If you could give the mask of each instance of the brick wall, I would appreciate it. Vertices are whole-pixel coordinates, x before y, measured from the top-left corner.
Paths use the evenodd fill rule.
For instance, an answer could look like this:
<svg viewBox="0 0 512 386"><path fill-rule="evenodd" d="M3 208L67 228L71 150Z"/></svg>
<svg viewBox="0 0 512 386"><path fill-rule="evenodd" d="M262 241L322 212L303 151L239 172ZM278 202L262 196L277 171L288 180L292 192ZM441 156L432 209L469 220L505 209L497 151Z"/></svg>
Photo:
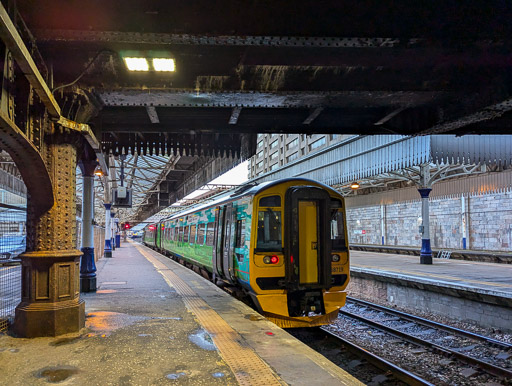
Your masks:
<svg viewBox="0 0 512 386"><path fill-rule="evenodd" d="M468 226L467 243L468 249L510 252L512 248L512 192L499 193L467 197L468 217ZM435 198L430 200L430 226L432 248L462 249L462 206L460 197L452 198ZM385 245L395 245L417 247L421 247L421 236L418 231L421 214L421 200L416 201L402 202L385 205ZM365 207L347 208L349 243L381 245L381 208L379 204Z"/></svg>

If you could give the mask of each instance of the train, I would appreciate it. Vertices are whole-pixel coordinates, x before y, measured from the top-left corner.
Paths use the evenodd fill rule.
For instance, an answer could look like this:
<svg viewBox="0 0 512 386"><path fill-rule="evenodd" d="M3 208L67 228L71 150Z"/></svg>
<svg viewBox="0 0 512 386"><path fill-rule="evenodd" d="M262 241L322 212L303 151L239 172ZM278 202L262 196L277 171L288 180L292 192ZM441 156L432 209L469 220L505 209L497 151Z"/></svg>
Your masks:
<svg viewBox="0 0 512 386"><path fill-rule="evenodd" d="M289 178L259 184L249 183L229 192L220 195L207 202L188 208L156 223L149 224L144 228L143 243L193 269L201 275L246 297L263 316L283 328L320 326L331 323L337 318L339 309L345 304L346 294L345 290L349 280L349 256L344 199L339 193L327 185L306 178Z"/></svg>

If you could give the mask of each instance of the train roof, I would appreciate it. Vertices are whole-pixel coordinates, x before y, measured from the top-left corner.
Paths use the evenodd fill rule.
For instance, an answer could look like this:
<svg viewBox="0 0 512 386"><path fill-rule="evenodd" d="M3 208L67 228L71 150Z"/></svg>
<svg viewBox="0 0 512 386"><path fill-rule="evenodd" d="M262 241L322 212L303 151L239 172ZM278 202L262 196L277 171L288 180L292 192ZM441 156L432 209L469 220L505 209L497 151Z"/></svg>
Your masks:
<svg viewBox="0 0 512 386"><path fill-rule="evenodd" d="M176 218L196 212L196 211L218 205L222 203L248 196L253 196L273 186L290 181L297 181L312 182L319 185L332 192L339 194L339 193L331 187L322 183L311 179L299 177L294 177L290 178L280 179L279 180L263 182L258 184L250 182L240 186L233 191L226 192L221 195L216 197L215 200L200 204L194 205L189 208L162 219L159 222Z"/></svg>

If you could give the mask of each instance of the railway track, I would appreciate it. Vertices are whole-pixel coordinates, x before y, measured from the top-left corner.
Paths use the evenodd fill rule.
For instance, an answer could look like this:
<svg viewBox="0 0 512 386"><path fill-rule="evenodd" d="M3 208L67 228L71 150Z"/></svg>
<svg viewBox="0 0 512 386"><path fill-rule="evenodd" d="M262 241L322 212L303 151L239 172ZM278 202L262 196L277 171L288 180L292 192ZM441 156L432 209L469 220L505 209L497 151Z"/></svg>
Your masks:
<svg viewBox="0 0 512 386"><path fill-rule="evenodd" d="M406 342L412 347L410 351L418 353L418 347L425 348L435 355L443 355L451 360L455 359L464 364L482 371L499 379L512 379L512 345L508 343L449 326L368 302L347 297L347 306L341 310L340 314L363 325L354 327L363 330L365 325ZM400 344L396 339L391 343L386 343L388 350L392 350L392 344ZM438 363L438 360L429 360L433 363Z"/></svg>

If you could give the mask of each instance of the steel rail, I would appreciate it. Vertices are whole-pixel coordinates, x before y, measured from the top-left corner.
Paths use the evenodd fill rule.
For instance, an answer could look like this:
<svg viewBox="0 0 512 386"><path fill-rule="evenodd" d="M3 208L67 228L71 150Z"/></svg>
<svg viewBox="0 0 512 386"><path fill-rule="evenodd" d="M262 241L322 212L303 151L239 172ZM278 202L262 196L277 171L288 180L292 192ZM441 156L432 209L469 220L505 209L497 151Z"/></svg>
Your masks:
<svg viewBox="0 0 512 386"><path fill-rule="evenodd" d="M510 349L512 348L512 344L504 342L482 335L471 332L433 321L410 314L383 306L366 301L349 297L347 295L347 301L360 304L379 311L389 313L402 318L428 327L432 327L444 330L445 331L463 336L486 342L490 344L501 348Z"/></svg>
<svg viewBox="0 0 512 386"><path fill-rule="evenodd" d="M387 326L364 317L344 310L340 310L340 314L342 314L353 319L361 321L375 328L416 345L430 348L435 351L447 356L453 356L468 364L476 366L483 370L489 374L499 377L502 377L512 379L512 371L463 354L446 347L441 346Z"/></svg>
<svg viewBox="0 0 512 386"><path fill-rule="evenodd" d="M321 327L319 330L338 341L358 356L363 358L368 362L380 369L385 371L389 371L398 379L412 386L427 385L433 385L433 384L423 379L415 374L404 369L390 362L383 358L378 356L355 344L325 329L325 327Z"/></svg>

